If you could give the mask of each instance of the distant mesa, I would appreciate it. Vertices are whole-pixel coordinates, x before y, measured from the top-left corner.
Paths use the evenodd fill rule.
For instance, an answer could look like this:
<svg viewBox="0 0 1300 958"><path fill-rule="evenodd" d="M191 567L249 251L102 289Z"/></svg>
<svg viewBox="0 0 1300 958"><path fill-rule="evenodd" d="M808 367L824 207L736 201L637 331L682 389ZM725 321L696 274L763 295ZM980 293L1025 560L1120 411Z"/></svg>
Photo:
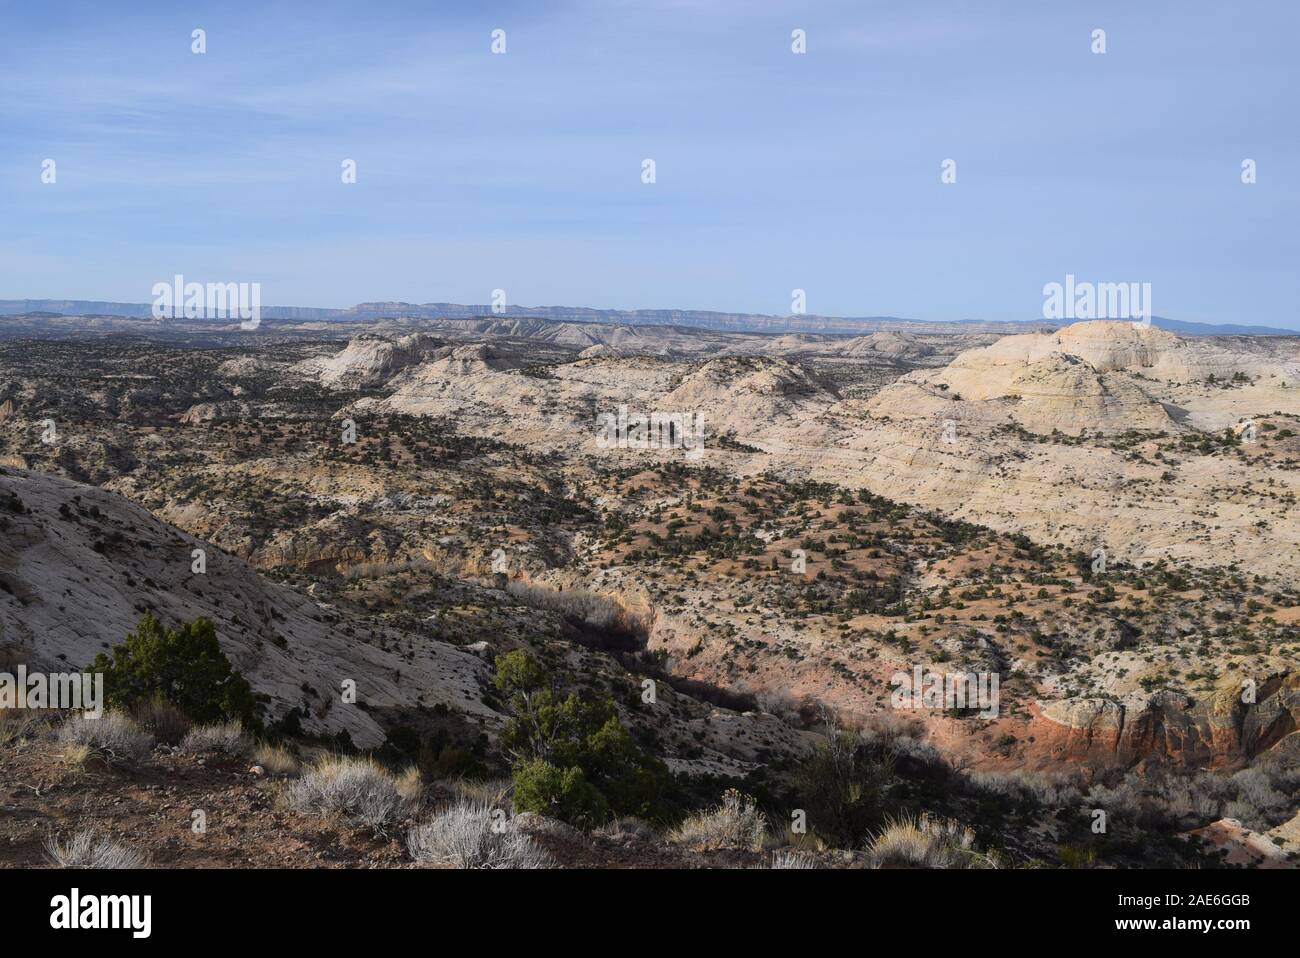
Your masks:
<svg viewBox="0 0 1300 958"><path fill-rule="evenodd" d="M1059 324L1033 319L1022 321L963 320L927 321L887 316L847 317L812 315L791 316L684 309L640 309L626 310L585 307L506 305L495 310L489 305L443 303L365 302L346 308L266 306L260 310L264 324L291 323L456 320L480 320L490 324L529 323L580 325L598 323L632 327L663 326L734 332L826 334L861 336L878 331L966 334L984 332L1012 334L1028 331L1049 331ZM16 299L0 301L0 316L13 316L36 322L51 322L63 317L132 318L159 325L151 316L152 304L99 301ZM1296 335L1296 331L1263 325L1209 324L1153 318L1153 325L1191 336L1238 335ZM535 329L511 333L499 328L484 333L494 335L538 335Z"/></svg>

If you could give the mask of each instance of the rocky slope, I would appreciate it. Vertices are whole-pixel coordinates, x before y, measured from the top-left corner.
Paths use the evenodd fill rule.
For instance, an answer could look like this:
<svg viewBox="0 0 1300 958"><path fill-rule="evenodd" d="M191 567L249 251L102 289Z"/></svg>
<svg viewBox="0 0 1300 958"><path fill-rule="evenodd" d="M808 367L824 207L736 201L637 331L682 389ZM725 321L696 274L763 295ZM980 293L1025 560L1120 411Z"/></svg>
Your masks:
<svg viewBox="0 0 1300 958"><path fill-rule="evenodd" d="M496 718L480 699L487 668L480 657L437 641L418 642L407 655L381 647L399 637L347 619L288 588L264 581L243 561L159 521L138 506L103 490L36 473L7 469L0 473L4 528L0 543L0 631L8 655L35 670L83 669L98 653L121 641L149 607L168 624L204 616L214 622L225 653L265 699L271 719L306 704L305 730L325 734L346 731L358 745L378 745L385 733L370 711L444 706L481 720ZM354 680L367 710L340 705L340 682ZM192 572L196 548L205 552L206 572Z"/></svg>
<svg viewBox="0 0 1300 958"><path fill-rule="evenodd" d="M429 715L449 715L468 740L481 733L492 739L504 719L488 696L494 654L522 647L553 657L584 684L602 684L621 696L640 682L612 657L571 641L584 627L581 619L526 605L473 579L459 581L433 576L435 611L432 615L366 615L367 602L324 602L262 577L249 563L156 518L150 512L112 492L40 473L8 468L0 470L0 663L56 672L84 669L97 654L122 641L148 609L169 626L202 617L212 621L223 650L262 701L268 723L298 708L304 733L326 737L345 733L359 748L380 746L396 725L424 725ZM741 776L759 767L758 755L791 757L807 754L817 736L782 724L773 716L719 708L665 684L654 707L623 710L627 723L657 737L669 767L686 775ZM363 550L357 558L366 575L394 590L410 570L432 570L434 562L395 561L390 572ZM343 682L355 682L356 705L343 701ZM195 549L204 552L204 572L194 572ZM281 555L282 569L302 560L291 552ZM271 540L279 548L292 537Z"/></svg>

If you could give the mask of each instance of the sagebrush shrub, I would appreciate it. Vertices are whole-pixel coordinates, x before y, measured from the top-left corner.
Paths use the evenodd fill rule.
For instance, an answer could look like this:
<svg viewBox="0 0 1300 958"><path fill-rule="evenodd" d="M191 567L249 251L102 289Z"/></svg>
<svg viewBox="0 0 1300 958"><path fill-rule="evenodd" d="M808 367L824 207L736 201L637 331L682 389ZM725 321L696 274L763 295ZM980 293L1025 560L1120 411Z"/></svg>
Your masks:
<svg viewBox="0 0 1300 958"><path fill-rule="evenodd" d="M1054 808L1078 805L1081 801L1082 795L1074 778L1068 775L1031 772L1017 769L1009 772L974 772L969 777L970 784L978 790L989 794L1007 797L1019 802Z"/></svg>
<svg viewBox="0 0 1300 958"><path fill-rule="evenodd" d="M290 784L285 794L287 804L296 811L321 815L339 814L350 822L379 830L396 820L405 809L406 805L391 774L372 760L347 757L333 757L324 760Z"/></svg>
<svg viewBox="0 0 1300 958"><path fill-rule="evenodd" d="M145 853L102 835L93 829L84 829L75 833L64 842L53 836L45 844L47 858L54 867L65 868L108 869L129 869L146 867L149 859Z"/></svg>
<svg viewBox="0 0 1300 958"><path fill-rule="evenodd" d="M130 760L140 760L149 754L153 744L152 736L145 732L125 713L118 711L107 711L98 718L91 717L86 713L77 713L69 717L60 728L57 742L66 747L81 747L97 753L109 761Z"/></svg>
<svg viewBox="0 0 1300 958"><path fill-rule="evenodd" d="M999 861L995 856L979 852L975 846L975 835L972 829L952 819L940 819L923 814L917 818L903 817L889 822L868 844L868 867L875 868L887 867L960 869L999 868Z"/></svg>
<svg viewBox="0 0 1300 958"><path fill-rule="evenodd" d="M765 815L758 808L754 799L734 789L729 789L723 793L721 804L713 808L690 816L669 836L673 842L719 848L757 851L762 849L768 837L768 823Z"/></svg>
<svg viewBox="0 0 1300 958"><path fill-rule="evenodd" d="M421 863L463 869L526 869L555 867L555 861L501 809L481 802L458 801L439 812L426 822L412 829L407 836L407 847L413 859Z"/></svg>
<svg viewBox="0 0 1300 958"><path fill-rule="evenodd" d="M222 754L232 756L240 756L248 751L250 744L244 733L244 728L239 720L204 725L193 728L184 737L180 746L183 751L195 754Z"/></svg>
<svg viewBox="0 0 1300 958"><path fill-rule="evenodd" d="M809 854L791 850L779 850L773 854L769 867L773 869L817 869L819 866L816 858Z"/></svg>

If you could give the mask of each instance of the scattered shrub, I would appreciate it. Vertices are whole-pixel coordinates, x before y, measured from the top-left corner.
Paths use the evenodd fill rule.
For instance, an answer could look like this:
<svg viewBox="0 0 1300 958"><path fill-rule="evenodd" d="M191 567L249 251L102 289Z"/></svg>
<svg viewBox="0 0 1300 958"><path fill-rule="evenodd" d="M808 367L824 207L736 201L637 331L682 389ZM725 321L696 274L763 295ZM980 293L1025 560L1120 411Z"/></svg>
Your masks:
<svg viewBox="0 0 1300 958"><path fill-rule="evenodd" d="M673 842L717 848L758 851L764 846L768 835L768 824L765 816L758 808L754 799L734 789L727 789L717 807L690 816L669 836Z"/></svg>
<svg viewBox="0 0 1300 958"><path fill-rule="evenodd" d="M237 756L245 754L249 748L249 740L245 737L242 723L237 720L227 722L210 724L196 727L186 734L180 746L183 751L195 754L207 754L211 753Z"/></svg>
<svg viewBox="0 0 1300 958"><path fill-rule="evenodd" d="M0 747L10 746L43 735L49 728L48 714L39 710L10 708L0 708Z"/></svg>
<svg viewBox="0 0 1300 958"><path fill-rule="evenodd" d="M105 692L109 705L127 709L160 696L177 707L194 722L213 722L238 718L251 728L258 725L257 706L248 682L234 669L221 649L212 622L201 618L174 629L165 629L151 613L146 613L134 631L108 654L100 653L90 665L89 671L104 673Z"/></svg>
<svg viewBox="0 0 1300 958"><path fill-rule="evenodd" d="M252 758L255 764L260 765L267 774L274 775L292 775L297 773L299 766L297 759L285 747L264 742L258 744L254 749Z"/></svg>
<svg viewBox="0 0 1300 958"><path fill-rule="evenodd" d="M914 765L939 769L946 767L946 763L937 748L917 738L925 730L917 723L888 716L878 719L860 733L862 743L870 749L876 750L893 760L900 763L904 760Z"/></svg>
<svg viewBox="0 0 1300 958"><path fill-rule="evenodd" d="M769 867L773 869L817 869L819 866L816 858L811 855L801 852L789 850L780 850L773 853Z"/></svg>
<svg viewBox="0 0 1300 958"><path fill-rule="evenodd" d="M1286 818L1294 800L1276 788L1272 779L1264 769L1256 767L1242 770L1232 775L1230 781L1236 792L1236 798L1225 810L1226 816L1239 819L1250 828L1265 830L1274 822Z"/></svg>
<svg viewBox="0 0 1300 958"><path fill-rule="evenodd" d="M543 585L515 579L508 582L507 591L522 603L535 608L551 610L599 628L641 634L646 633L646 624L642 618L628 610L613 597L578 588L559 590Z"/></svg>
<svg viewBox="0 0 1300 958"><path fill-rule="evenodd" d="M922 814L919 818L903 817L889 822L871 841L868 847L868 868L930 868L959 869L1000 867L996 856L980 853L975 847L975 836L973 830L952 819L938 819Z"/></svg>
<svg viewBox="0 0 1300 958"><path fill-rule="evenodd" d="M77 713L69 717L60 728L57 742L70 749L84 749L83 757L91 753L100 754L106 761L140 760L149 754L153 743L152 736L146 733L125 713L116 710L106 712L98 718L88 717L86 713Z"/></svg>
<svg viewBox="0 0 1300 958"><path fill-rule="evenodd" d="M1020 803L1055 808L1076 807L1082 800L1082 794L1071 776L1045 774L1016 770L1008 773L990 772L978 772L970 774L969 781L976 790L990 795L1001 796Z"/></svg>
<svg viewBox="0 0 1300 958"><path fill-rule="evenodd" d="M797 784L800 803L819 834L843 845L855 845L862 841L879 818L881 798L892 776L888 761L876 761L858 735L831 727L828 739L801 768Z"/></svg>
<svg viewBox="0 0 1300 958"><path fill-rule="evenodd" d="M141 728L153 735L160 742L173 746L179 745L193 724L180 709L168 702L159 695L155 695L151 698L139 700L131 709L131 714Z"/></svg>
<svg viewBox="0 0 1300 958"><path fill-rule="evenodd" d="M587 829L606 821L613 813L652 819L666 818L670 778L666 764L640 750L620 723L613 703L609 698L585 699L571 693L563 697L548 684L548 677L540 665L522 649L497 657L496 687L508 696L508 707L512 717L500 734L501 746L511 756L515 788L514 799L516 811L531 811Z"/></svg>
<svg viewBox="0 0 1300 958"><path fill-rule="evenodd" d="M599 790L586 781L583 770L577 767L559 768L540 759L533 759L515 765L513 803L516 812L532 812L560 820L581 829L591 829L606 821L610 814L609 804Z"/></svg>
<svg viewBox="0 0 1300 958"><path fill-rule="evenodd" d="M462 869L526 869L555 867L555 861L533 839L521 831L502 809L484 803L457 801L408 833L407 846L412 858L419 863Z"/></svg>
<svg viewBox="0 0 1300 958"><path fill-rule="evenodd" d="M285 798L290 808L301 812L322 815L339 815L355 825L363 825L379 831L392 822L404 811L405 803L390 773L371 760L351 757L330 757L319 763L289 785Z"/></svg>
<svg viewBox="0 0 1300 958"><path fill-rule="evenodd" d="M64 843L52 836L45 844L47 858L54 867L81 869L133 869L147 867L148 856L143 852L112 840L92 829L84 829L75 833Z"/></svg>

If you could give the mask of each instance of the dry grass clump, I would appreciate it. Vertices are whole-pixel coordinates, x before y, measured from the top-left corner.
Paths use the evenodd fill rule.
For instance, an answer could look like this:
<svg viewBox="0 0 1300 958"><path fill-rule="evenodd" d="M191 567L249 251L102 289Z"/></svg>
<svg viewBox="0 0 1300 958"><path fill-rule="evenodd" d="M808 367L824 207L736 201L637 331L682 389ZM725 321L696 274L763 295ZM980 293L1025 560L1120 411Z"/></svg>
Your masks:
<svg viewBox="0 0 1300 958"><path fill-rule="evenodd" d="M227 722L198 726L186 733L180 744L181 751L193 754L222 754L232 756L245 755L251 746L239 719Z"/></svg>
<svg viewBox="0 0 1300 958"><path fill-rule="evenodd" d="M816 869L820 867L817 860L814 856L799 851L786 849L774 852L768 867L772 869Z"/></svg>
<svg viewBox="0 0 1300 958"><path fill-rule="evenodd" d="M131 717L120 711L109 711L97 718L90 717L85 713L77 713L69 717L59 729L58 741L65 749L65 757L73 761L83 761L94 753L111 763L124 760L140 760L149 754L153 743L153 737L142 730Z"/></svg>
<svg viewBox="0 0 1300 958"><path fill-rule="evenodd" d="M952 819L937 819L924 814L917 818L904 816L889 822L868 844L868 868L933 868L958 869L997 868L1001 865L995 855L981 853L975 847L975 835L973 830Z"/></svg>
<svg viewBox="0 0 1300 958"><path fill-rule="evenodd" d="M396 787L399 795L410 804L418 803L423 794L424 788L423 775L417 766L412 765L406 768L396 779Z"/></svg>
<svg viewBox="0 0 1300 958"><path fill-rule="evenodd" d="M70 766L77 767L86 765L96 753L92 748L83 744L69 744L63 746L63 750L60 756L61 760Z"/></svg>
<svg viewBox="0 0 1300 958"><path fill-rule="evenodd" d="M594 834L616 841L625 841L633 839L638 839L644 841L656 841L658 836L655 829L647 823L640 819L632 816L623 816L614 819L596 829Z"/></svg>
<svg viewBox="0 0 1300 958"><path fill-rule="evenodd" d="M441 784L450 791L455 798L473 802L485 803L494 807L510 807L509 797L514 783L509 779L498 779L483 781L461 778L445 780Z"/></svg>
<svg viewBox="0 0 1300 958"><path fill-rule="evenodd" d="M408 832L406 842L412 858L418 863L460 869L527 869L556 867L555 861L502 810L486 803L459 800L443 809L427 821Z"/></svg>
<svg viewBox="0 0 1300 958"><path fill-rule="evenodd" d="M290 784L285 794L285 800L289 807L300 812L325 816L338 815L356 825L363 825L379 831L396 820L405 810L407 803L398 790L397 783L389 772L371 759L333 756L323 759Z"/></svg>
<svg viewBox="0 0 1300 958"><path fill-rule="evenodd" d="M159 696L137 703L132 710L132 716L141 728L152 735L160 742L173 746L178 745L193 725L188 717L178 708Z"/></svg>
<svg viewBox="0 0 1300 958"><path fill-rule="evenodd" d="M689 816L670 836L670 840L676 843L702 846L712 848L760 851L768 839L768 822L752 797L746 796L733 788L723 793L721 804L714 808Z"/></svg>
<svg viewBox="0 0 1300 958"><path fill-rule="evenodd" d="M1060 844L1058 848L1058 856L1061 866L1068 869L1083 869L1095 867L1097 860L1097 856L1094 848L1068 844Z"/></svg>
<svg viewBox="0 0 1300 958"><path fill-rule="evenodd" d="M49 727L48 713L35 709L0 708L0 748L15 745L43 736Z"/></svg>
<svg viewBox="0 0 1300 958"><path fill-rule="evenodd" d="M814 831L796 831L792 822L785 826L783 834L779 836L780 842L792 850L802 853L815 853L824 851L833 846L828 841Z"/></svg>
<svg viewBox="0 0 1300 958"><path fill-rule="evenodd" d="M64 868L125 869L142 868L148 866L148 858L145 853L102 835L93 829L82 829L63 842L52 836L44 845L49 862L55 867Z"/></svg>
<svg viewBox="0 0 1300 958"><path fill-rule="evenodd" d="M291 752L282 746L263 742L256 745L252 754L252 759L256 765L260 765L267 774L287 776L295 774L299 771L299 762Z"/></svg>

